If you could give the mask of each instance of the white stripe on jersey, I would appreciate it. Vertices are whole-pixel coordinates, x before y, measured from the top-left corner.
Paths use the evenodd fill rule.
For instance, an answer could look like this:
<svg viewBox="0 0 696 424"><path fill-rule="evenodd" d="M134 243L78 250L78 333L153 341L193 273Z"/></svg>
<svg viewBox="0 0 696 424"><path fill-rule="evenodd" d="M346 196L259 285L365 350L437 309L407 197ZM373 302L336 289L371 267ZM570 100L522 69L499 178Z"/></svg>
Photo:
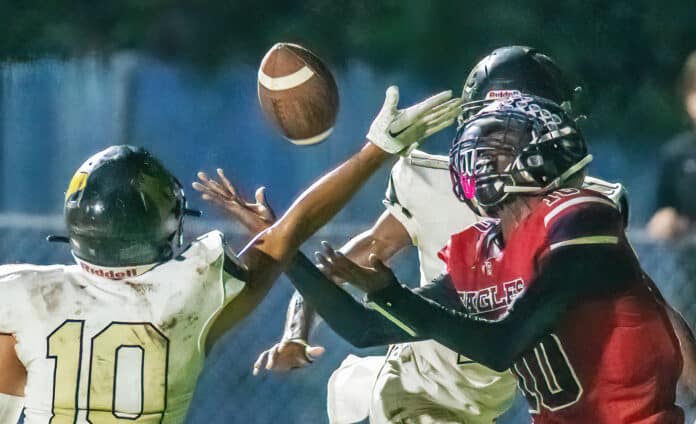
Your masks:
<svg viewBox="0 0 696 424"><path fill-rule="evenodd" d="M606 244L618 244L618 237L614 236L588 236L586 237L581 237L560 242L554 243L550 245L550 251L560 247L574 245Z"/></svg>
<svg viewBox="0 0 696 424"><path fill-rule="evenodd" d="M609 200L600 198L598 197L585 196L579 197L566 201L552 210L545 216L544 221L545 227L548 227L549 223L557 216L562 212L568 208L579 204L586 203L598 203L606 205L616 209L616 205Z"/></svg>

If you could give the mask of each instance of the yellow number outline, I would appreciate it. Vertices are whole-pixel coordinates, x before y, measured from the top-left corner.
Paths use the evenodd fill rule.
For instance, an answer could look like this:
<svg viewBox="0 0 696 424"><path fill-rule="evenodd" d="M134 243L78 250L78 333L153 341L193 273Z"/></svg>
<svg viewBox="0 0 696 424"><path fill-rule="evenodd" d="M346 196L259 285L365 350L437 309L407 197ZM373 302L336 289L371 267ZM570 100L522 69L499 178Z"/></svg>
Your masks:
<svg viewBox="0 0 696 424"><path fill-rule="evenodd" d="M53 386L51 413L49 424L71 424L76 421L79 404L79 384L81 373L81 361L83 349L84 320L65 320L62 324L55 329L52 333L47 336L47 351L46 358L50 360L54 360ZM59 370L59 356L66 357L68 361L72 360L78 363L71 368L75 368L77 378L73 380L75 382L74 395L72 399L74 403L73 407L57 408L68 412L72 412L72 415L56 415L56 399L57 377ZM57 349L61 350L67 347L69 350L69 344L65 343L60 339L56 342L52 343L53 337L61 337L61 333L67 333L71 328L73 324L79 324L79 337L77 337L79 344L79 349L73 349L78 352L70 352L74 354L66 354L60 355L60 353L52 354ZM69 381L72 379L64 378L60 381ZM68 391L61 390L61 393L71 393ZM53 343L55 349L50 349ZM65 358L60 364L65 363ZM62 399L59 404L64 404ZM61 371L65 366L61 366ZM57 342L58 346L55 346Z"/></svg>
<svg viewBox="0 0 696 424"><path fill-rule="evenodd" d="M114 321L105 327L91 339L91 348L88 372L86 409L88 422L92 423L90 415L100 423L136 422L149 423L162 421L167 407L169 359L169 340L154 324L147 322L118 322ZM51 417L48 424L72 424L76 422L79 410L80 379L82 374L85 321L68 319L47 336L47 351L46 358L54 361L53 387ZM140 412L137 416L125 417L116 415L116 398L119 352L123 348L140 348L142 360L140 367L141 395ZM93 408L96 396L101 404L105 403L104 394L93 395L93 373L102 377L107 376L112 379L110 408ZM94 354L99 348L109 360L102 364L95 365ZM159 349L154 348L152 342L159 342ZM107 337L116 332L117 339ZM56 411L64 411L68 414L56 414ZM56 405L56 393L60 399ZM110 368L103 367L111 364Z"/></svg>

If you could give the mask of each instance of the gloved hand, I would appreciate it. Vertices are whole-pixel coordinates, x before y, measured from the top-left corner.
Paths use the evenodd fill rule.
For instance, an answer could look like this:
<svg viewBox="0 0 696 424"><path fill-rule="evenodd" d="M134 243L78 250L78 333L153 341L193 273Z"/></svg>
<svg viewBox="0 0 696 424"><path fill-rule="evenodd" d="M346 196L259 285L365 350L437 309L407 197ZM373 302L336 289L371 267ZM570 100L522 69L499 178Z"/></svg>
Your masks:
<svg viewBox="0 0 696 424"><path fill-rule="evenodd" d="M399 97L399 91L397 86L391 86L387 89L384 105L371 125L367 135L367 139L383 150L391 154L400 153L406 153L420 141L441 130L451 125L460 113L461 99L452 99L452 90L441 92L419 103L405 109L397 109Z"/></svg>

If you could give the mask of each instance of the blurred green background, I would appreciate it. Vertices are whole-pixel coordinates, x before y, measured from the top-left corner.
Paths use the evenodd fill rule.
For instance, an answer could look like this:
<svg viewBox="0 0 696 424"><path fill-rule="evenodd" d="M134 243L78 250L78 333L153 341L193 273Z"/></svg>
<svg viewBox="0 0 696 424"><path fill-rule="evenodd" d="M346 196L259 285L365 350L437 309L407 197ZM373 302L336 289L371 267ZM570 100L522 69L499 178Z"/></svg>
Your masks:
<svg viewBox="0 0 696 424"><path fill-rule="evenodd" d="M231 1L212 0L190 1L138 0L104 1L31 0L19 2L3 1L0 7L0 27L4 29L0 42L0 54L5 61L49 56L61 57L96 52L101 54L128 49L143 51L163 59L216 72L222 67L235 64L257 64L260 53L279 40L294 41L311 47L334 66L339 67L351 61L361 61L382 70L407 70L437 86L459 87L473 63L489 50L507 44L529 44L553 56L584 90L580 98L581 109L592 116L587 131L628 135L637 141L659 140L687 124L675 91L680 67L688 52L696 47L696 6L693 1L677 0L650 1L640 0L603 1L599 0L461 1L388 0Z"/></svg>
<svg viewBox="0 0 696 424"><path fill-rule="evenodd" d="M582 123L595 158L590 168L593 175L624 183L631 194L631 235L645 267L671 301L696 324L696 287L683 270L680 257L693 262L693 253L679 257L667 246L647 242L640 229L654 209L655 178L659 145L689 125L678 92L679 71L687 54L696 47L696 3L692 0L546 1L320 1L124 0L118 1L0 0L0 262L70 263L69 250L44 243L45 234L63 232L62 213L63 192L73 172L85 158L108 145L127 142L149 148L188 187L197 170L222 166L246 194L260 184L269 186L269 198L278 211L284 210L304 187L357 149L382 100L385 86L399 83L404 105L443 89L459 90L471 67L492 49L509 44L528 44L553 57L582 90L575 109L591 118ZM327 353L311 367L294 373L251 376L251 363L280 336L291 285L282 279L255 313L213 350L200 381L188 423L325 423L326 381L347 353L374 353L382 350L356 351L323 325L314 341L327 347ZM302 149L283 140L262 117L256 101L256 69L265 51L278 41L298 42L321 55L335 72L341 96L341 108L334 133L325 143ZM323 238L337 245L370 226L380 212L389 169L385 166L333 221L303 247L309 254ZM185 223L189 238L215 227L225 230L232 247L240 248L248 238L222 220L188 189L190 203L208 213L201 221ZM396 264L403 281L418 281L416 256L412 250ZM445 152L455 131L451 128L435 136L424 148L435 153ZM529 422L523 400L500 423Z"/></svg>

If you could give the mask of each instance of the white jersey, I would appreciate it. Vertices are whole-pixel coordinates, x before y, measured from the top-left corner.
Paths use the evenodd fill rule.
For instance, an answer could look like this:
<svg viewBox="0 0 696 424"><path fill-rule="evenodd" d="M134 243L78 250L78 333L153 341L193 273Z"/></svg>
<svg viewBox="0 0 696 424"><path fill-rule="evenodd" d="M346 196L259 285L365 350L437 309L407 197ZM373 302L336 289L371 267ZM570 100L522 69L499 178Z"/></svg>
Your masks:
<svg viewBox="0 0 696 424"><path fill-rule="evenodd" d="M389 212L401 223L410 235L413 245L418 248L421 276L420 286L427 284L444 272L444 262L439 259L437 254L447 243L451 235L459 232L477 221L477 217L470 208L456 198L452 190L447 157L432 155L414 149L407 157L399 159L392 169L384 203Z"/></svg>
<svg viewBox="0 0 696 424"><path fill-rule="evenodd" d="M78 261L79 265L53 266L15 265L0 267L0 333L13 333L17 339L16 352L28 373L25 395L25 424L102 423L183 423L206 355L203 350L207 326L216 312L241 291L245 284L224 272L224 244L221 232L214 231L201 237L177 258L153 267L103 268Z"/></svg>
<svg viewBox="0 0 696 424"><path fill-rule="evenodd" d="M476 222L477 217L465 203L459 201L453 193L447 157L431 155L415 150L407 157L403 158L393 167L385 205L392 215L399 220L409 233L419 253L421 276L421 285L428 283L444 272L444 264L436 255L447 243L451 235L459 232ZM510 372L497 372L474 362L434 341L430 340L392 347L388 361L398 361L400 384L407 392L422 392L435 404L451 412L467 423L490 423L510 407L515 397L516 380Z"/></svg>

